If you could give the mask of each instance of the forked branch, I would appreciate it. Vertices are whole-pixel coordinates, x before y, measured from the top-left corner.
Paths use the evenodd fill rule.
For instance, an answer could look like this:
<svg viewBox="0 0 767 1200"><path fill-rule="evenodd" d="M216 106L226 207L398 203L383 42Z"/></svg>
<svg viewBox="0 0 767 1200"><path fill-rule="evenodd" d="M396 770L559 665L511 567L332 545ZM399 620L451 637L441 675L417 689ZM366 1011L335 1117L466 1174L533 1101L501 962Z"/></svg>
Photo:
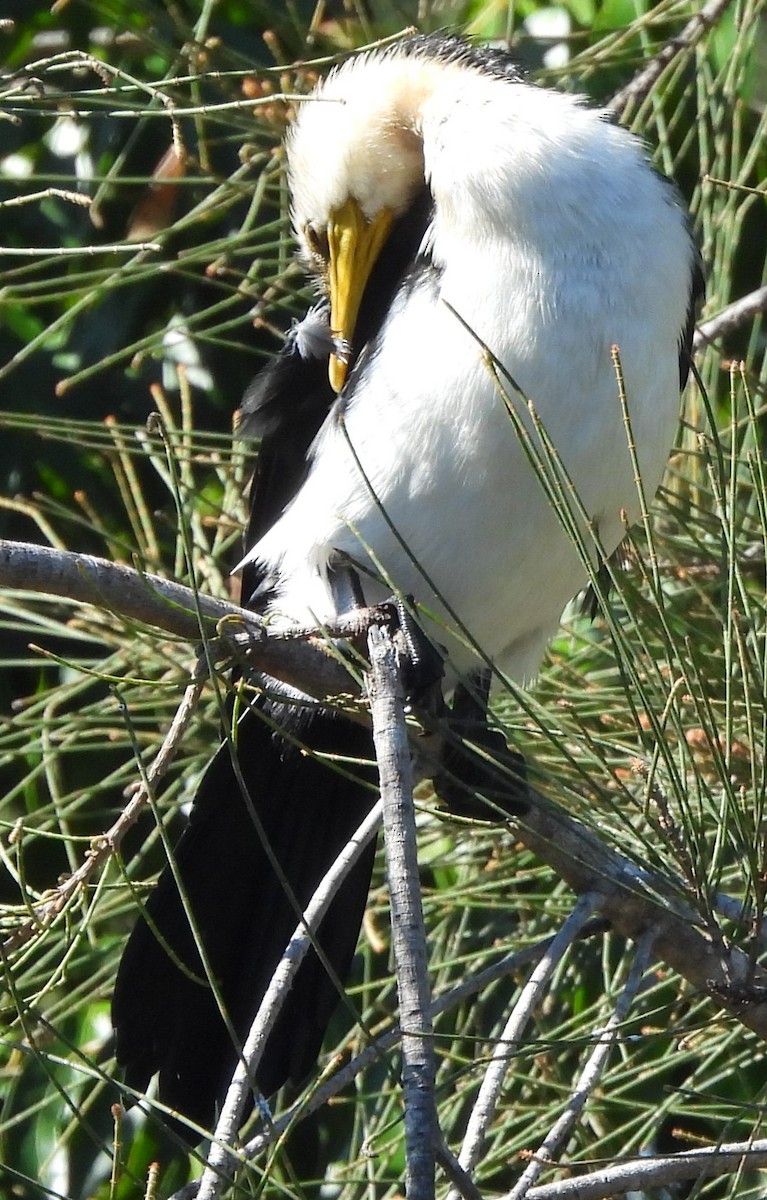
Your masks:
<svg viewBox="0 0 767 1200"><path fill-rule="evenodd" d="M666 880L638 867L550 800L530 788L528 812L514 826L516 836L579 894L592 893L598 897L599 910L620 933L637 941L650 926L656 931L654 949L659 958L741 1023L767 1041L767 975L738 946L717 944L703 931L695 911L679 901ZM354 689L352 677L329 645L328 636L355 636L382 618L375 610L362 611L351 625L343 623L332 630L302 630L286 635L258 623L245 609L102 560L15 543L0 543L0 586L47 595L58 595L93 605L127 619L139 619L184 639L227 629L228 619L238 624L239 631L256 629L256 641L246 632L248 666L289 682L316 696L319 680L336 682L322 694L347 694ZM120 828L104 835L105 850L94 857L69 887L81 887L119 842ZM162 771L149 768L155 783Z"/></svg>

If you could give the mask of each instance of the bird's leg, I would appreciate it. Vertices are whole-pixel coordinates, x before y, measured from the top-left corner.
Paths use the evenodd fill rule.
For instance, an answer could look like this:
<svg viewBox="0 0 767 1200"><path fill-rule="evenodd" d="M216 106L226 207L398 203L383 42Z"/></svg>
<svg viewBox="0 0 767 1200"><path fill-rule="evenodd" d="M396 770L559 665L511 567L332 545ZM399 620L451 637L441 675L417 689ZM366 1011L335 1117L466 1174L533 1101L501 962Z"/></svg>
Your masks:
<svg viewBox="0 0 767 1200"><path fill-rule="evenodd" d="M522 756L508 747L503 732L488 725L488 710L491 675L489 670L478 671L457 685L449 709L443 697L442 686L444 675L445 652L427 637L414 615L411 597L393 596L376 607L389 625L400 654L403 684L408 701L431 725L436 719L446 730L433 780L436 793L454 815L473 819L492 820L501 815L518 816L529 807L525 762ZM338 611L367 607L359 573L349 560L343 559L332 563L329 579Z"/></svg>
<svg viewBox="0 0 767 1200"><path fill-rule="evenodd" d="M425 709L430 716L442 718L447 726L439 767L433 778L436 793L454 815L492 821L499 813L517 817L530 807L524 758L509 748L502 731L489 727L488 710L491 674L488 670L477 672L456 687L449 710L443 698L441 685L444 674L444 653L428 639L416 620L406 599L393 597L381 607L389 610L399 639L404 663L403 680L408 698L423 713Z"/></svg>
<svg viewBox="0 0 767 1200"><path fill-rule="evenodd" d="M433 779L435 792L454 815L491 821L498 812L516 817L528 810L529 799L524 758L518 753L509 749L502 731L490 727L488 721L488 705L490 685L490 672L486 670L477 673L456 687L447 721L448 731L441 757L440 767Z"/></svg>

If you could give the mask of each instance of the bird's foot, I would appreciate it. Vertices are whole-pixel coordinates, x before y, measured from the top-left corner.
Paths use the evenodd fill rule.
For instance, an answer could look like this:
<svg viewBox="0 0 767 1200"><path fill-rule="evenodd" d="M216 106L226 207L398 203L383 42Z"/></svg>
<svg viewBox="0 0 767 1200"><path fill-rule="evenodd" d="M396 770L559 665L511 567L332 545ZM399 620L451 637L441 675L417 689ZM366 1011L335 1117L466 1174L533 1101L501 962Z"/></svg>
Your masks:
<svg viewBox="0 0 767 1200"><path fill-rule="evenodd" d="M414 617L412 609L412 598L394 596L379 606L387 615L401 655L403 683L409 701L420 708L434 709L435 693L441 699L441 686L444 675L444 652L429 640Z"/></svg>
<svg viewBox="0 0 767 1200"><path fill-rule="evenodd" d="M489 727L487 705L490 679L484 673L467 685L461 684L456 688L451 708L447 713L441 687L444 674L444 652L429 640L415 619L409 599L394 596L380 606L399 644L403 663L403 682L408 699L423 713L447 720L448 733L441 753L439 770L433 776L435 791L453 814L471 819L494 820L519 816L528 810L530 802L524 757L509 748L502 731Z"/></svg>
<svg viewBox="0 0 767 1200"><path fill-rule="evenodd" d="M479 688L458 685L447 721L448 732L441 757L440 768L433 777L435 792L453 814L471 819L494 820L523 815L529 808L530 800L525 762L522 755L510 749L502 732L489 726L486 704L486 691L480 683Z"/></svg>

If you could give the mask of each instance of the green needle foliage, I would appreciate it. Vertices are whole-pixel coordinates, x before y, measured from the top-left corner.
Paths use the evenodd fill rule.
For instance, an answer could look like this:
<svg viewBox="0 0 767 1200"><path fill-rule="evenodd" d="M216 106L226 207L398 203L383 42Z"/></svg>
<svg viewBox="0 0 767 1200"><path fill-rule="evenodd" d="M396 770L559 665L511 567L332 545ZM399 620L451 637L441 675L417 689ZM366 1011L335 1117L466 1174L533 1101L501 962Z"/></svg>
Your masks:
<svg viewBox="0 0 767 1200"><path fill-rule="evenodd" d="M732 2L695 30L696 0L566 0L555 10L536 3L308 2L61 0L51 8L14 2L0 24L0 536L100 555L228 598L245 516L244 496L254 448L231 439L231 417L245 386L309 297L293 261L280 141L294 102L337 55L415 25L426 31L456 24L482 39L506 39L543 81L607 102L620 93L622 117L656 149L656 164L684 189L708 270L707 318L767 283L767 8L763 0ZM503 690L496 712L540 788L639 868L652 871L664 903L685 905L714 946L739 945L756 965L763 959L767 852L767 619L767 472L763 459L766 366L764 317L751 315L701 349L666 481L592 620L573 605L534 685ZM122 1114L107 1013L123 942L165 859L216 739L227 692L224 673L213 673L152 803L114 853L49 921L40 916L58 882L78 869L118 816L162 743L196 664L198 647L94 606L5 589L0 594L0 923L3 936L0 1062L0 1195L26 1200L167 1196L199 1172L202 1155L186 1153L153 1115ZM540 1183L626 1159L764 1137L765 1044L731 1012L652 957L597 1084ZM573 892L505 826L448 821L425 786L418 791L420 849L433 993L438 1000L502 959L554 935L574 906ZM482 1196L507 1194L562 1112L631 974L637 947L601 926L571 945L540 995L521 1039L509 1045L509 1070L473 1176ZM311 1080L287 1129L239 1175L231 1195L397 1196L405 1172L396 1043L315 1114L300 1120L319 1080ZM506 971L435 1016L440 1127L456 1155L489 1060L532 966ZM378 871L349 994L360 1023L340 1009L319 1067L357 1052L396 1022L385 887ZM681 1196L759 1200L767 1188L766 1172L746 1165L718 1177L633 1191L649 1200ZM684 30L681 46L647 86L622 92Z"/></svg>

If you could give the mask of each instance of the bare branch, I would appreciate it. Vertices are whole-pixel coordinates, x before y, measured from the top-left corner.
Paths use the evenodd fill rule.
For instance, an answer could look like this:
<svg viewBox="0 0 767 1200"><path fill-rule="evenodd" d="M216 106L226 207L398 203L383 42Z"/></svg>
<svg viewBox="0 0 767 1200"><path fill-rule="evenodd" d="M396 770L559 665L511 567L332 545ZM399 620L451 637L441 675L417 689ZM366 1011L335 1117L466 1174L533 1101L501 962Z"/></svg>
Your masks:
<svg viewBox="0 0 767 1200"><path fill-rule="evenodd" d="M647 1189L662 1188L677 1182L696 1181L745 1169L767 1168L767 1139L756 1139L748 1142L728 1143L652 1159L646 1157L628 1160L596 1172L533 1188L527 1193L527 1200L601 1200Z"/></svg>
<svg viewBox="0 0 767 1200"><path fill-rule="evenodd" d="M767 1041L767 973L754 965L751 957L732 944L723 947L700 928L697 913L678 900L669 881L638 867L539 793L531 792L532 806L516 830L519 839L579 894L595 891L600 897L599 910L619 933L637 941L649 926L657 930L654 948L659 958L741 1023Z"/></svg>
<svg viewBox="0 0 767 1200"><path fill-rule="evenodd" d="M459 1157L459 1165L469 1173L476 1167L487 1130L493 1119L503 1083L528 1023L541 1001L543 991L560 961L577 938L596 907L599 899L593 894L586 893L580 897L573 910L536 966L518 998L501 1036L494 1044L492 1057L468 1121ZM455 1200L455 1193L451 1193L451 1200Z"/></svg>
<svg viewBox="0 0 767 1200"><path fill-rule="evenodd" d="M627 1017L651 958L655 931L649 929L641 939L626 983L604 1028L594 1032L596 1044L576 1083L574 1091L563 1112L551 1128L520 1178L508 1196L508 1200L524 1200L533 1184L544 1168L560 1150L598 1082L605 1067L619 1028Z"/></svg>
<svg viewBox="0 0 767 1200"><path fill-rule="evenodd" d="M361 638L372 620L381 618L376 610L363 610L323 631L292 628L289 632L267 625L251 611L224 600L208 596L157 575L144 573L102 558L13 541L0 541L0 587L42 595L57 596L72 602L90 605L120 618L138 622L182 639L196 641L217 635L224 637L223 652L230 654L235 647L252 668L299 687L308 695L319 698L357 691L348 669L328 647L328 638Z"/></svg>
<svg viewBox="0 0 767 1200"><path fill-rule="evenodd" d="M4 540L0 542L0 587L61 598L89 605L123 618L138 621L183 639L199 640L202 629L213 634L217 623L225 617L238 617L251 627L261 626L254 615L227 602L207 596L197 595L190 589L156 575L146 574L99 557L58 550L48 547Z"/></svg>
<svg viewBox="0 0 767 1200"><path fill-rule="evenodd" d="M699 325L694 335L693 349L696 353L712 342L735 331L759 315L767 312L767 286L763 286L733 302L713 317Z"/></svg>
<svg viewBox="0 0 767 1200"><path fill-rule="evenodd" d="M368 635L370 671L367 677L374 742L379 773L391 913L391 923L402 1040L403 1065L402 1074L405 1111L406 1191L409 1200L433 1200L435 1189L435 1158L438 1130L434 1090L436 1073L432 1026L429 1014L431 1002L426 934L420 891L411 758L405 715L405 696L396 649L387 629L372 627Z"/></svg>

